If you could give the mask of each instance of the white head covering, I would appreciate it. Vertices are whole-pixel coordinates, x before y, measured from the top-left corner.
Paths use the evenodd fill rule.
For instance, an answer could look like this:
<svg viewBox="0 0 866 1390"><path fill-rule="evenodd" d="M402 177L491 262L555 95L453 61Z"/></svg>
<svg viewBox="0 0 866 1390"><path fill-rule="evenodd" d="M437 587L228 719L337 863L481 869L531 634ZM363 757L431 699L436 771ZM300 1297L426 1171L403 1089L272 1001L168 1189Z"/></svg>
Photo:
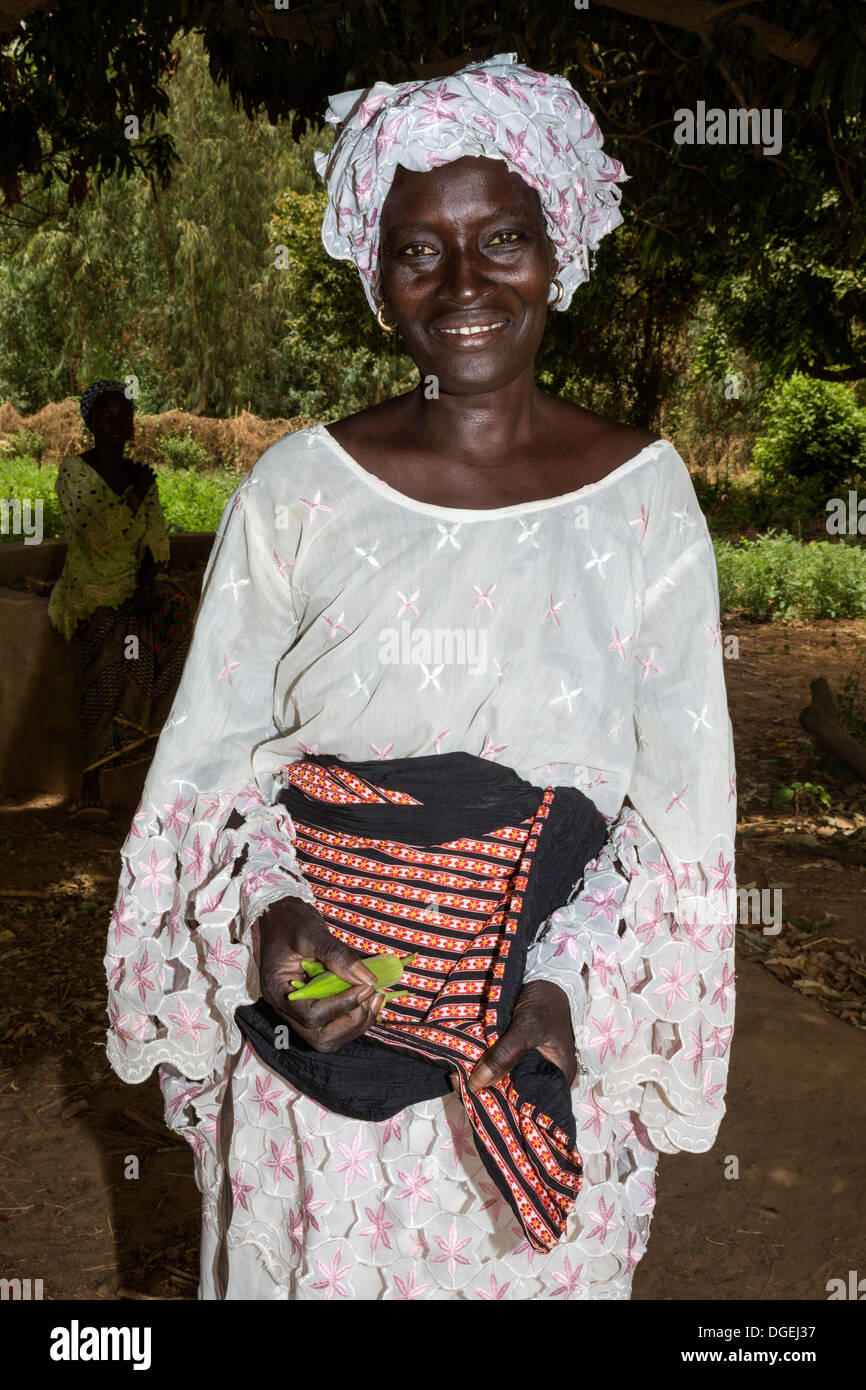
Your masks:
<svg viewBox="0 0 866 1390"><path fill-rule="evenodd" d="M328 202L321 235L326 249L332 257L356 262L370 307L375 311L383 299L379 269L379 224L381 211L398 165L412 171L425 171L467 155L500 158L538 192L548 233L556 248L557 274L565 292L557 308L567 310L575 288L589 278L589 251L594 251L602 237L621 223L619 184L628 178L619 161L602 153L603 140L593 114L565 78L539 73L516 62L516 54L501 54L445 78L391 85L379 81L373 87L332 95L325 120L341 128L330 155L316 151L315 167L327 184Z"/></svg>

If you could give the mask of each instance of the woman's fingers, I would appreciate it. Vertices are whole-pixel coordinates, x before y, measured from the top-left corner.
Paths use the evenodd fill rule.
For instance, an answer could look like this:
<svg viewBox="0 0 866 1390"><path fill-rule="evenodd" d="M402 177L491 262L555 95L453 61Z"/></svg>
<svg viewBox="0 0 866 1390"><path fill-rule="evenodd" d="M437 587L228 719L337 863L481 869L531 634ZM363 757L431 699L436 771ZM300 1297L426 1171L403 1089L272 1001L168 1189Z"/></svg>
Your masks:
<svg viewBox="0 0 866 1390"><path fill-rule="evenodd" d="M375 1020L385 1001L382 995L375 995L358 1004L343 1015L320 1027L307 1029L299 1020L291 1019L292 1025L311 1046L324 1053L333 1052L364 1034Z"/></svg>
<svg viewBox="0 0 866 1390"><path fill-rule="evenodd" d="M524 1019L518 1016L495 1044L488 1049L472 1071L469 1081L469 1090L475 1092L500 1082L512 1069L522 1054L534 1045L528 1037Z"/></svg>
<svg viewBox="0 0 866 1390"><path fill-rule="evenodd" d="M303 1000L293 1001L290 993L282 1002L282 1006L292 1021L296 1019L307 1030L321 1030L343 1018L374 998L375 992L373 987L365 985L355 985L335 996L318 1000Z"/></svg>
<svg viewBox="0 0 866 1390"><path fill-rule="evenodd" d="M322 942L314 956L326 967L324 968L342 979L359 986L370 986L375 990L378 985L377 979L363 963L363 955L349 947L328 933L327 940Z"/></svg>
<svg viewBox="0 0 866 1390"><path fill-rule="evenodd" d="M374 995L343 1018L335 1021L318 1030L320 1041L327 1046L332 1046L336 1049L362 1035L375 1020L385 1001L381 995Z"/></svg>
<svg viewBox="0 0 866 1390"><path fill-rule="evenodd" d="M483 1056L472 1071L468 1088L474 1092L499 1083L513 1068L525 1051L534 1049L559 1068L570 1086L577 1075L577 1060L567 998L555 983L544 981L525 986L516 1003L511 1023L503 1035Z"/></svg>
<svg viewBox="0 0 866 1390"><path fill-rule="evenodd" d="M375 988L377 984L375 977L363 964L363 954L342 942L330 932L320 913L312 905L295 899L281 908L279 920L285 925L283 939L288 947L300 953L300 958L316 958L328 971L353 984L366 984Z"/></svg>
<svg viewBox="0 0 866 1390"><path fill-rule="evenodd" d="M292 898L278 901L262 918L262 959L268 979L278 991L284 981L286 994L292 980L304 979L300 964L303 959L315 958L329 971L352 984L362 984L375 988L377 984L375 977L363 964L363 955L347 946L331 934L317 909L302 899Z"/></svg>

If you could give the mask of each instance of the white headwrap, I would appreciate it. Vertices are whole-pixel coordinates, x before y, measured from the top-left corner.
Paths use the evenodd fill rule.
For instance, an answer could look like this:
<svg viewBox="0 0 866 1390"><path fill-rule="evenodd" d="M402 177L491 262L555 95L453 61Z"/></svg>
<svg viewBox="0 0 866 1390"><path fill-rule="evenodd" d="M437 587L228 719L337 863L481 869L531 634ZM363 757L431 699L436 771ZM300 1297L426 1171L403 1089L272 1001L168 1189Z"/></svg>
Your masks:
<svg viewBox="0 0 866 1390"><path fill-rule="evenodd" d="M326 249L332 257L356 262L369 304L375 312L382 300L379 266L379 225L381 211L398 165L412 171L425 171L467 155L500 158L538 192L548 233L556 248L557 274L564 290L558 309L567 310L575 288L589 278L589 252L621 222L619 184L628 178L619 161L602 153L603 140L593 114L565 78L539 73L516 62L516 54L501 54L445 78L392 85L384 83L331 96L325 120L341 128L330 155L316 151L315 167L327 184L328 202L321 235Z"/></svg>

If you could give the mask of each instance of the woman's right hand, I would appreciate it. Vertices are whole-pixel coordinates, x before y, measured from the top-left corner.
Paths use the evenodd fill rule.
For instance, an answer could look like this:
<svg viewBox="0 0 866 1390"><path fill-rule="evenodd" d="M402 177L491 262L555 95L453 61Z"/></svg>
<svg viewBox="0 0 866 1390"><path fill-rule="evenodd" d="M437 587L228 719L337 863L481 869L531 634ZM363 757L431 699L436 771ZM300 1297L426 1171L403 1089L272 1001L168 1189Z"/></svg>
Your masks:
<svg viewBox="0 0 866 1390"><path fill-rule="evenodd" d="M277 902L259 919L257 956L262 994L267 1003L306 1041L318 1052L333 1052L363 1034L375 1020L385 1001L375 977L363 964L364 955L342 943L330 933L324 920L315 907L302 899L291 897ZM291 982L307 980L300 961L310 958L318 960L327 970L352 983L352 988L330 998L290 1002Z"/></svg>

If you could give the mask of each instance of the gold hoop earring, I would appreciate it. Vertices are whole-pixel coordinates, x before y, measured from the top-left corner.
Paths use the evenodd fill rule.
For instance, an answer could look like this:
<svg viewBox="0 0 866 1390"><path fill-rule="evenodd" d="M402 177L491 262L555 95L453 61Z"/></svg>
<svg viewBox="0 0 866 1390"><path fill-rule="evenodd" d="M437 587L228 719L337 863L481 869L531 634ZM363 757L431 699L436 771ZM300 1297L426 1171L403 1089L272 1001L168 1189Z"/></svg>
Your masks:
<svg viewBox="0 0 866 1390"><path fill-rule="evenodd" d="M557 307L562 300L564 295L564 287L558 278L559 277L554 277L552 284L558 287L558 293L556 299L547 301L548 307L554 308Z"/></svg>
<svg viewBox="0 0 866 1390"><path fill-rule="evenodd" d="M379 325L384 331L390 333L396 331L397 324L388 324L383 319L383 312L386 306L384 300L376 313L376 318Z"/></svg>

